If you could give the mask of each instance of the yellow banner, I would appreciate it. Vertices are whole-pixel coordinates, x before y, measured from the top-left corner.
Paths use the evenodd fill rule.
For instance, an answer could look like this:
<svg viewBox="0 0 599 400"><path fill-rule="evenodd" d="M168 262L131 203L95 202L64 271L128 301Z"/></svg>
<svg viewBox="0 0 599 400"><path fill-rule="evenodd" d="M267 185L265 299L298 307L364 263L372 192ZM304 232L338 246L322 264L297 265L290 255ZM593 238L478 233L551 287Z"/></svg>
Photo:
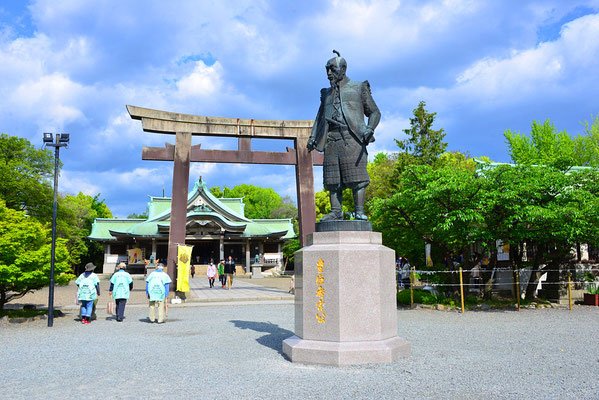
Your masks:
<svg viewBox="0 0 599 400"><path fill-rule="evenodd" d="M433 267L433 262L431 256L431 245L432 244L429 243L425 244L426 267Z"/></svg>
<svg viewBox="0 0 599 400"><path fill-rule="evenodd" d="M177 285L176 290L182 292L190 292L189 279L190 269L191 255L193 246L182 245L178 245L178 252L177 275Z"/></svg>

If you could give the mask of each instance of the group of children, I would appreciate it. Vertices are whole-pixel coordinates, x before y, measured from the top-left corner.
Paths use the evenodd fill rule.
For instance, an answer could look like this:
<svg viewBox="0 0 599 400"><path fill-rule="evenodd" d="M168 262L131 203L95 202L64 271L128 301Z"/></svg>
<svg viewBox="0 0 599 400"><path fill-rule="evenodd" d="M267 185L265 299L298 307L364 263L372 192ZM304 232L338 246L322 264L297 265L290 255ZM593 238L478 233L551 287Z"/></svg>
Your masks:
<svg viewBox="0 0 599 400"><path fill-rule="evenodd" d="M217 278L222 287L223 288L230 289L233 283L233 277L235 274L235 262L230 255L227 260L221 259L217 266L214 263L212 258L207 268L206 274L208 278L209 286L211 288L215 287L215 282ZM195 267L192 274L193 279L195 272Z"/></svg>

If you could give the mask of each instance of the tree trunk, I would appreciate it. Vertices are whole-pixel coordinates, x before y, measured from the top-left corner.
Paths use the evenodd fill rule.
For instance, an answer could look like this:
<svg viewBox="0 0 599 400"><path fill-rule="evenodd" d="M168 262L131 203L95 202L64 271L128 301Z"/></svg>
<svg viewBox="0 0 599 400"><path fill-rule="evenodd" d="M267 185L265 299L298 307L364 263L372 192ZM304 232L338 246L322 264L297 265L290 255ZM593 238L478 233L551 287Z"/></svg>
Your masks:
<svg viewBox="0 0 599 400"><path fill-rule="evenodd" d="M3 310L6 303L6 291L2 290L0 290L0 310Z"/></svg>
<svg viewBox="0 0 599 400"><path fill-rule="evenodd" d="M533 300L535 296L535 292L540 278L543 274L542 270L539 269L541 258L541 252L538 248L533 259L533 263L531 269L531 276L528 284L526 289L525 298L527 300Z"/></svg>

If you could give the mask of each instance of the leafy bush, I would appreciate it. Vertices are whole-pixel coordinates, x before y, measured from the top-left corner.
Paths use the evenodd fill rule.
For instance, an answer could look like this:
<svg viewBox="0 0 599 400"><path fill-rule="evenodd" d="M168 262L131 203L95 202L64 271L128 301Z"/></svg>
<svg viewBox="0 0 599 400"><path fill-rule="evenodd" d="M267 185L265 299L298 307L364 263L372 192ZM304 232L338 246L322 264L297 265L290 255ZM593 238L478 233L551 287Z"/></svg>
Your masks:
<svg viewBox="0 0 599 400"><path fill-rule="evenodd" d="M599 294L599 285L595 282L591 282L593 283L587 283L587 285L586 292L590 294Z"/></svg>
<svg viewBox="0 0 599 400"><path fill-rule="evenodd" d="M439 296L429 291L420 289L414 289L414 303L423 304L435 304L439 303ZM410 305L410 299L411 297L409 289L405 289L397 292L397 303L401 305Z"/></svg>
<svg viewBox="0 0 599 400"><path fill-rule="evenodd" d="M480 301L480 299L475 295L467 295L465 299L465 303L469 305L474 305L479 303Z"/></svg>

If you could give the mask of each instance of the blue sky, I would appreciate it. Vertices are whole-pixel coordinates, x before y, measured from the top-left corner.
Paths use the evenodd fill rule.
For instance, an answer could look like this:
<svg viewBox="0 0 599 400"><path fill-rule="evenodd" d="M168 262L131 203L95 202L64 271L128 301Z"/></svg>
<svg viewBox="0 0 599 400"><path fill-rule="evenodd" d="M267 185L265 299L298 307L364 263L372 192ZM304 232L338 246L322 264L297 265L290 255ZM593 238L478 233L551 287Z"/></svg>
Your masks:
<svg viewBox="0 0 599 400"><path fill-rule="evenodd" d="M527 134L532 121L550 119L559 129L574 135L584 132L584 123L599 115L599 0L526 0L362 1L344 0L291 2L251 0L208 1L112 0L1 0L0 5L0 132L23 137L40 146L43 132L70 132L71 145L60 153L64 165L59 184L61 192L99 194L117 217L144 211L149 195L171 195L172 164L141 160L142 145L161 146L174 137L142 132L140 122L129 119L125 104L198 115L262 119L313 119L317 111L320 88L328 84L323 66L336 48L347 60L350 79L368 80L383 116L369 153L397 150L393 139L401 139L413 110L422 99L430 111L438 112L435 127L445 129L449 148L477 156L486 155L497 161L510 161L502 132L509 129ZM242 183L271 186L282 195L296 198L293 167L193 163L190 180L203 176L210 186L232 186ZM233 149L235 142L194 137L193 143L205 148ZM290 144L261 142L253 148L279 150ZM321 190L321 169L315 168L315 190Z"/></svg>

